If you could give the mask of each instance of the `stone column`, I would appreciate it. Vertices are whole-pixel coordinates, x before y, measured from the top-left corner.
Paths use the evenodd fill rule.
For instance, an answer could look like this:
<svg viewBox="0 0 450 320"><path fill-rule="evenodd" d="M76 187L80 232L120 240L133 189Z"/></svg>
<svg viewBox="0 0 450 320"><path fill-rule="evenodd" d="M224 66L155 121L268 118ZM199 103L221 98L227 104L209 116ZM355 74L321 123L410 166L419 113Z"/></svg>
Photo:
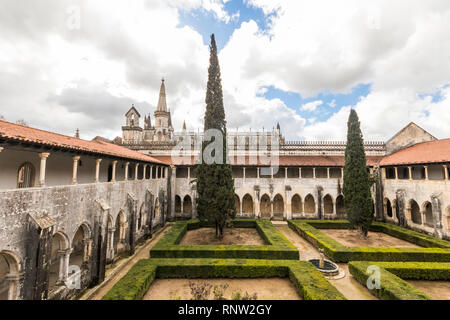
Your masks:
<svg viewBox="0 0 450 320"><path fill-rule="evenodd" d="M424 166L425 170L425 180L429 181L427 180L429 180L428 170L428 166Z"/></svg>
<svg viewBox="0 0 450 320"><path fill-rule="evenodd" d="M271 169L271 179L273 179L273 171L274 171L272 166Z"/></svg>
<svg viewBox="0 0 450 320"><path fill-rule="evenodd" d="M19 275L10 273L5 276L5 280L8 281L8 295L7 300L16 300L18 299L19 283L21 277Z"/></svg>
<svg viewBox="0 0 450 320"><path fill-rule="evenodd" d="M243 181L245 182L246 173L246 169L244 166L243 168Z"/></svg>
<svg viewBox="0 0 450 320"><path fill-rule="evenodd" d="M330 176L330 168L327 168L327 177L329 180Z"/></svg>
<svg viewBox="0 0 450 320"><path fill-rule="evenodd" d="M288 168L287 167L283 168L285 169L285 180L289 179L288 178Z"/></svg>
<svg viewBox="0 0 450 320"><path fill-rule="evenodd" d="M303 178L302 177L302 169L303 168L299 167L299 179Z"/></svg>
<svg viewBox="0 0 450 320"><path fill-rule="evenodd" d="M116 161L113 161L112 166L112 177L111 182L115 182L116 180L116 168L118 161L114 160Z"/></svg>
<svg viewBox="0 0 450 320"><path fill-rule="evenodd" d="M382 167L384 168L381 168L382 176L382 180L386 180L386 175L387 177L386 172L386 168Z"/></svg>
<svg viewBox="0 0 450 320"><path fill-rule="evenodd" d="M100 164L102 160L103 159L96 159L95 177L95 183L98 183L99 181L100 168Z"/></svg>
<svg viewBox="0 0 450 320"><path fill-rule="evenodd" d="M108 243L107 247L108 249L107 254L107 258L110 262L111 261L114 259L114 236L115 228L108 228L107 233L107 243Z"/></svg>
<svg viewBox="0 0 450 320"><path fill-rule="evenodd" d="M136 162L135 169L135 175L134 179L135 178L134 180L138 180L138 175L139 165L141 164L137 163Z"/></svg>
<svg viewBox="0 0 450 320"><path fill-rule="evenodd" d="M87 267L91 253L91 250L92 240L88 239L83 239L83 266L86 267Z"/></svg>
<svg viewBox="0 0 450 320"><path fill-rule="evenodd" d="M260 178L260 169L261 168L257 167L257 177L258 181Z"/></svg>
<svg viewBox="0 0 450 320"><path fill-rule="evenodd" d="M150 165L150 179L153 179L153 165Z"/></svg>
<svg viewBox="0 0 450 320"><path fill-rule="evenodd" d="M128 176L129 166L129 162L126 162L125 165L125 176L124 180L127 181L128 181Z"/></svg>
<svg viewBox="0 0 450 320"><path fill-rule="evenodd" d="M343 180L344 176L344 169L342 166L341 171L341 177Z"/></svg>
<svg viewBox="0 0 450 320"><path fill-rule="evenodd" d="M72 157L73 161L72 179L71 184L73 185L77 184L77 179L78 163L79 159L80 161L80 156L74 156Z"/></svg>
<svg viewBox="0 0 450 320"><path fill-rule="evenodd" d="M316 169L314 166L313 171L313 178L316 179Z"/></svg>
<svg viewBox="0 0 450 320"><path fill-rule="evenodd" d="M444 176L445 180L448 180L449 178L448 170L448 166L447 165L443 165L444 169Z"/></svg>
<svg viewBox="0 0 450 320"><path fill-rule="evenodd" d="M45 186L46 168L46 161L50 153L41 153L39 154L40 158L40 169L39 186L43 187L44 186Z"/></svg>
<svg viewBox="0 0 450 320"><path fill-rule="evenodd" d="M146 180L146 170L148 165L146 164L144 164L143 167L143 180Z"/></svg>
<svg viewBox="0 0 450 320"><path fill-rule="evenodd" d="M68 248L70 249L59 250L58 253L60 265L59 266L59 270L58 283L60 284L64 284L68 277L68 273L70 256L72 249Z"/></svg>
<svg viewBox="0 0 450 320"><path fill-rule="evenodd" d="M394 167L395 171L395 180L398 180L398 167Z"/></svg>
<svg viewBox="0 0 450 320"><path fill-rule="evenodd" d="M187 167L188 173L188 180L190 180L190 167Z"/></svg>
<svg viewBox="0 0 450 320"><path fill-rule="evenodd" d="M412 167L410 166L408 166L409 176L409 180L412 181L413 179L412 171Z"/></svg>

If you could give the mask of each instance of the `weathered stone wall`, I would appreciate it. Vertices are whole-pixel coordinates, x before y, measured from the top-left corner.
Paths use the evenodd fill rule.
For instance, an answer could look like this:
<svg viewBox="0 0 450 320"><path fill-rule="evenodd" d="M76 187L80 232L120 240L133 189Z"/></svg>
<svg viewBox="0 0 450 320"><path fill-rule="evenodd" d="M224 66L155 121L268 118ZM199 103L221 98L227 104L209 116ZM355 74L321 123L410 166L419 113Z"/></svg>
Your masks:
<svg viewBox="0 0 450 320"><path fill-rule="evenodd" d="M391 154L402 149L412 146L419 143L432 141L437 139L424 130L413 123L411 123L403 129L386 143L386 150L387 154Z"/></svg>
<svg viewBox="0 0 450 320"><path fill-rule="evenodd" d="M136 227L136 218L139 212L130 213L129 199L130 195L135 199L135 207L140 208L147 198L155 202L159 194L167 195L167 179L125 181L121 182L38 188L20 189L8 191L0 191L0 252L5 251L14 253L20 261L20 269L23 276L20 282L19 298L33 299L30 289L37 286L45 286L46 277L32 269L40 258L36 251L39 247L39 241L45 237L45 233L37 227L33 225L30 217L43 217L47 215L55 223L52 227L52 234L59 233L67 237L68 247L71 248L74 236L79 227L83 224L89 228L92 242L90 263L83 272L82 284L84 288L89 285L94 276L90 271L96 269L97 260L94 258L97 252L103 250L97 246L106 245L107 232L106 227L109 215L114 227L120 211L125 212L130 223L129 229ZM69 298L73 293L61 286L54 298ZM145 220L155 226L162 222L162 210L155 218ZM141 228L134 236L136 241L145 236L149 229ZM147 203L147 217L151 216L153 208ZM102 233L103 244L97 241L98 232ZM134 218L130 220L130 214L134 214Z"/></svg>

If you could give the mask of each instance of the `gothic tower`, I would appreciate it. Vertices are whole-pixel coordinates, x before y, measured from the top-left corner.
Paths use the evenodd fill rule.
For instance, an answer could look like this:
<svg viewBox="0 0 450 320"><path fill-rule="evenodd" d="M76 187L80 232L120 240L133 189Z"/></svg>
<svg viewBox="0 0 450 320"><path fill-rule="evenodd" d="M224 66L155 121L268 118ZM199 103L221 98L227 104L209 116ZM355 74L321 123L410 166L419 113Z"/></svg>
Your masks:
<svg viewBox="0 0 450 320"><path fill-rule="evenodd" d="M161 87L160 90L159 99L156 111L154 112L155 120L154 129L155 127L155 141L167 141L172 139L173 131L171 120L171 116L170 111L167 111L167 107L165 87L164 79L162 79Z"/></svg>

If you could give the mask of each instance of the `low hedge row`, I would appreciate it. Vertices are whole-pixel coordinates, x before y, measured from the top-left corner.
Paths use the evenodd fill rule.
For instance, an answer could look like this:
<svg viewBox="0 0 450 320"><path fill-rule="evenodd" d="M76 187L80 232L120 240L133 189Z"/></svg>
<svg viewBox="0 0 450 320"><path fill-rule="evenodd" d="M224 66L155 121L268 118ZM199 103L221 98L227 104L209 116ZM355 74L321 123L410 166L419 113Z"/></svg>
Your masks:
<svg viewBox="0 0 450 320"><path fill-rule="evenodd" d="M380 288L369 289L374 295L381 299L388 300L430 300L431 298L424 293L402 279L427 280L450 280L450 263L399 262L375 262L353 261L349 263L349 271L362 285L366 286L367 280L372 275L367 272L369 266L378 266L380 271Z"/></svg>
<svg viewBox="0 0 450 320"><path fill-rule="evenodd" d="M309 262L302 261L280 260L210 259L148 259L140 261L104 296L102 300L115 300L142 299L152 282L155 278L200 278L204 279L213 278L256 278L289 277L301 297L306 300L345 300L344 296L324 278L322 274ZM139 285L129 285L137 280L135 275L139 275ZM149 273L145 278L144 273Z"/></svg>
<svg viewBox="0 0 450 320"><path fill-rule="evenodd" d="M396 226L383 223L374 223L371 230L375 232L383 232L402 239L418 244L436 247L416 248L395 248L373 247L347 247L321 232L316 228L327 229L344 229L349 227L348 222L344 221L320 221L299 220L295 221L288 221L288 225L301 236L312 244L317 248L323 248L327 256L337 262L345 263L351 261L411 261L450 262L450 247L446 247L447 241L438 239L409 230L404 229Z"/></svg>
<svg viewBox="0 0 450 320"><path fill-rule="evenodd" d="M246 228L256 228L266 243L266 245L179 245L179 243L187 231L207 226L208 225L198 220L179 221L174 224L171 229L150 251L151 258L221 258L244 259L297 260L299 259L299 253L297 248L293 245L274 227L270 221L249 219L237 219L233 221L233 227Z"/></svg>

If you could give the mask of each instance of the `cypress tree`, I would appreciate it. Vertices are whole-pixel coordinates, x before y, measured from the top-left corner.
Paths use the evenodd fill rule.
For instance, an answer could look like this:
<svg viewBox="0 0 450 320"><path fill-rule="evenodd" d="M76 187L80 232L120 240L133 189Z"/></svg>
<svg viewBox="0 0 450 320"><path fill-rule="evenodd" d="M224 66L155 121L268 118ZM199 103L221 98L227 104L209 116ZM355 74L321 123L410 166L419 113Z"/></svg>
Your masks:
<svg viewBox="0 0 450 320"><path fill-rule="evenodd" d="M344 181L343 192L347 218L350 224L351 228L360 230L363 236L367 237L368 231L373 219L373 202L370 189L373 182L367 169L366 157L365 152L362 133L361 134L360 123L356 111L352 109L348 121L347 144L345 154Z"/></svg>
<svg viewBox="0 0 450 320"><path fill-rule="evenodd" d="M215 225L216 229L216 237L222 239L224 230L227 220L235 216L234 189L234 180L232 176L232 169L227 160L227 134L220 70L215 39L211 34L210 57L210 63L208 71L208 79L206 97L206 110L204 120L204 132L211 129L215 129L220 131L222 140L222 152L223 157L218 161L211 164L206 164L204 160L196 166L197 204L197 211L200 220L209 222ZM205 155L204 151L208 144L205 140L202 144L202 155Z"/></svg>

